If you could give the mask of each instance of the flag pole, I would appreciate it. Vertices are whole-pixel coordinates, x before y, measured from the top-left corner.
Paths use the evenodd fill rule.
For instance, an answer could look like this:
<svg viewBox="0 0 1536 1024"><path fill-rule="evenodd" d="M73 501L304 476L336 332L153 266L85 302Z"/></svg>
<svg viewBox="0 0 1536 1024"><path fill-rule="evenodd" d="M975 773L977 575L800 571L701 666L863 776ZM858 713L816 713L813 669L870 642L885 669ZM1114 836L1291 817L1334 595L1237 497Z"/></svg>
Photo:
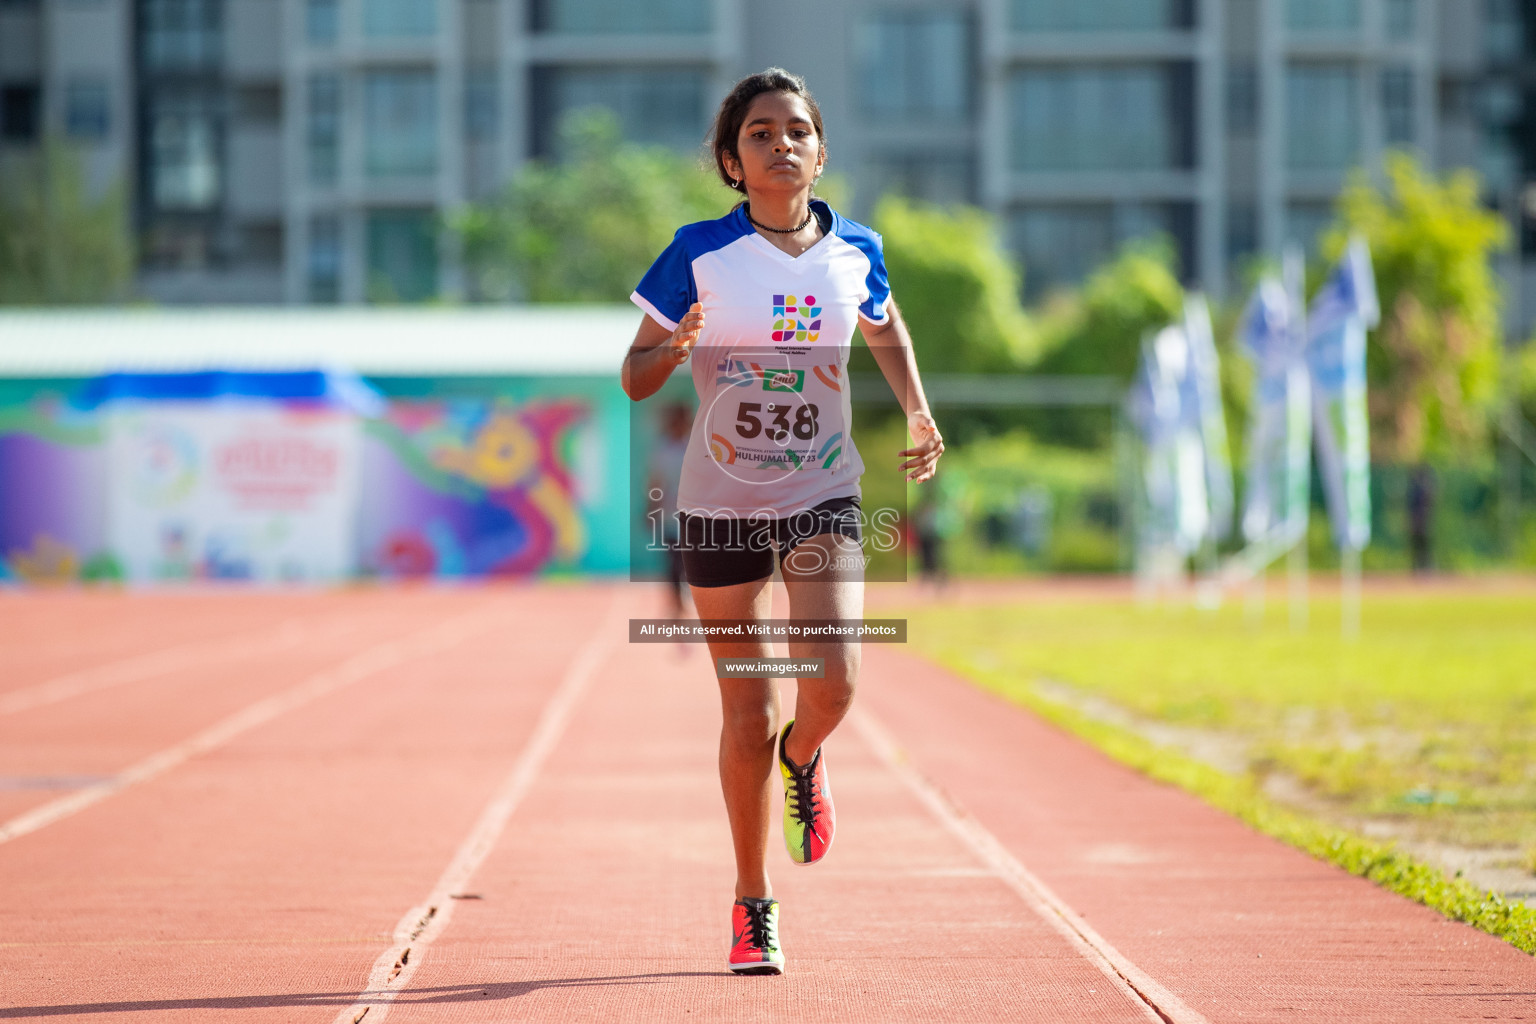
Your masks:
<svg viewBox="0 0 1536 1024"><path fill-rule="evenodd" d="M1288 324L1291 332L1292 358L1300 359L1306 344L1305 257L1301 248L1293 243L1286 246L1283 254L1282 273L1289 306ZM1287 558L1291 629L1298 632L1307 629L1309 615L1307 531L1305 524L1310 518L1310 501L1304 500L1302 521L1303 527L1293 539Z"/></svg>
<svg viewBox="0 0 1536 1024"><path fill-rule="evenodd" d="M1362 550L1353 544L1346 544L1342 550L1341 598L1342 634L1345 640L1357 640L1360 633L1361 569Z"/></svg>

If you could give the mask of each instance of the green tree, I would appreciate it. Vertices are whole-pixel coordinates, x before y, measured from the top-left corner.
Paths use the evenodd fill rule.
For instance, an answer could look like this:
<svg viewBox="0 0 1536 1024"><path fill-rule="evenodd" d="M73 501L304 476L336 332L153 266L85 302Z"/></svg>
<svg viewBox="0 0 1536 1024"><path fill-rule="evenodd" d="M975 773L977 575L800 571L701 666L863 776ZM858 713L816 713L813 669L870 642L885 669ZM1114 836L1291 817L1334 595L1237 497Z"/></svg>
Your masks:
<svg viewBox="0 0 1536 1024"><path fill-rule="evenodd" d="M495 201L469 206L450 226L461 235L474 298L539 302L623 301L682 224L721 215L736 197L698 163L664 148L640 146L623 142L617 120L606 110L590 109L575 112L562 125L559 150L565 157L557 163L537 161L524 166Z"/></svg>
<svg viewBox="0 0 1536 1024"><path fill-rule="evenodd" d="M1035 356L1035 337L1019 299L1021 279L1017 266L999 241L991 215L971 207L941 208L890 195L877 204L873 222L883 235L885 257L893 293L910 328L918 364L923 373L989 373L1014 371Z"/></svg>
<svg viewBox="0 0 1536 1024"><path fill-rule="evenodd" d="M8 160L0 177L0 303L34 305L108 302L124 298L134 270L134 255L128 231L123 187L116 184L98 199L89 196L78 153L49 138L35 152Z"/></svg>
<svg viewBox="0 0 1536 1024"><path fill-rule="evenodd" d="M1043 353L1031 369L1038 374L1085 374L1113 376L1128 386L1139 362L1143 337L1181 318L1185 294L1174 272L1174 251L1165 241L1140 240L1126 244L1113 260L1092 273L1079 295L1058 295L1039 316ZM1032 418L1032 427L1042 440L1080 446L1101 446L1109 437L1113 418L1102 409L1056 409Z"/></svg>
<svg viewBox="0 0 1536 1024"><path fill-rule="evenodd" d="M1366 353L1373 454L1388 461L1415 462L1428 456L1455 457L1479 450L1486 441L1489 417L1498 400L1501 335L1498 288L1489 257L1509 241L1506 224L1479 203L1480 186L1474 172L1462 170L1440 178L1423 170L1412 157L1397 153L1387 159L1384 188L1357 172L1339 199L1337 220L1323 238L1322 253L1331 261L1341 256L1352 234L1359 233L1370 245L1383 319Z"/></svg>

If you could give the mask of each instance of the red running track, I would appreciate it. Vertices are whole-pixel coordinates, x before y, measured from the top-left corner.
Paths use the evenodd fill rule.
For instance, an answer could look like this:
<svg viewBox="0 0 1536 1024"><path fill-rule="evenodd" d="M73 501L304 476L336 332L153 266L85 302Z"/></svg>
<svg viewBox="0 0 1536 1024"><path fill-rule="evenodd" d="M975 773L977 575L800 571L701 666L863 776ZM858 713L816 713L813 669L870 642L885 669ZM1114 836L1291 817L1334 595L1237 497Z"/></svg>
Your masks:
<svg viewBox="0 0 1536 1024"><path fill-rule="evenodd" d="M857 716L828 743L841 824L833 855L812 869L774 868L789 973L781 978L734 978L724 972L732 870L714 763L719 708L705 649L625 644L624 619L658 614L650 588L556 584L471 589L201 594L0 594L0 999L0 1019L107 1021L382 1021L614 1020L1429 1021L1536 1019L1536 960L1256 834L1178 791L1144 780L1052 728L892 646L868 646Z"/></svg>

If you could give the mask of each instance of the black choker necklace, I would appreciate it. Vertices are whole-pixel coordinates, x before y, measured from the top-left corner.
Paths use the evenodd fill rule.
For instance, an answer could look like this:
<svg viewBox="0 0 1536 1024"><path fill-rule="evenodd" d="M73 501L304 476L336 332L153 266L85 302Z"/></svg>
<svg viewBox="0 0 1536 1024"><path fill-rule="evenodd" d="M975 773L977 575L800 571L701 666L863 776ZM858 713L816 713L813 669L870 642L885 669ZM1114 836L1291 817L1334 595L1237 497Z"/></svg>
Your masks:
<svg viewBox="0 0 1536 1024"><path fill-rule="evenodd" d="M813 215L808 205L807 216L797 227L786 229L773 228L756 221L751 215L749 206L744 206L744 211L750 223L757 227L770 232L784 234L794 234L804 229L811 221Z"/></svg>

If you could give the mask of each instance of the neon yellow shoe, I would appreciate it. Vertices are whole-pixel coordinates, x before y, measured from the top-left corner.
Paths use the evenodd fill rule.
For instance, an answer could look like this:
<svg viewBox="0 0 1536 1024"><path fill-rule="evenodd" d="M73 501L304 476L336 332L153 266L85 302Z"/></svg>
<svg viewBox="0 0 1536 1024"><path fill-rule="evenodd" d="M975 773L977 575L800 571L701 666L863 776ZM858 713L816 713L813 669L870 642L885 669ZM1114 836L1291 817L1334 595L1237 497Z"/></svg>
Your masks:
<svg viewBox="0 0 1536 1024"><path fill-rule="evenodd" d="M809 764L804 766L795 765L785 753L785 741L794 723L792 719L782 730L778 747L778 758L785 789L783 828L786 845L792 860L798 864L810 865L824 857L833 840L835 828L835 813L827 777L824 752L820 747Z"/></svg>

